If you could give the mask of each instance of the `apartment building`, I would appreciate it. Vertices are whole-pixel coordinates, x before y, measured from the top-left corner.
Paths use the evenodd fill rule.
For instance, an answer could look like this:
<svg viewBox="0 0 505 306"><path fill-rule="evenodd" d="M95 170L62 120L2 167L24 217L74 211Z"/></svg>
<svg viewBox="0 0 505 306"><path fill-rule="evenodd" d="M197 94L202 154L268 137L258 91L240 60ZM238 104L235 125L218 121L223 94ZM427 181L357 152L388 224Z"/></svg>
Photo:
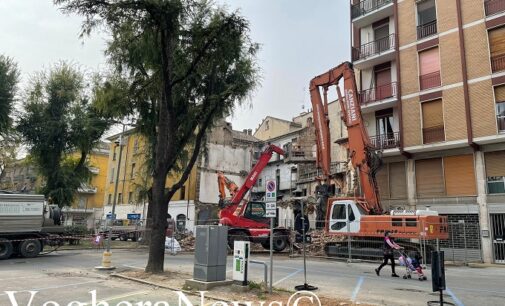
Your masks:
<svg viewBox="0 0 505 306"><path fill-rule="evenodd" d="M107 179L105 186L103 214L104 218L111 213L115 195L116 199L115 215L117 220L123 220L124 225L135 221L139 214L141 219L146 219L148 201L147 192L151 183L151 177L148 166L148 150L146 140L135 128L106 138L110 141L110 149L108 159ZM175 219L179 230L188 230L193 231L195 222L196 170L195 166L184 185L176 192L171 201L168 209L169 217ZM180 178L180 174L167 176L166 188L171 186Z"/></svg>
<svg viewBox="0 0 505 306"><path fill-rule="evenodd" d="M505 0L352 0L351 5L351 28L352 60L356 71L364 118L372 143L383 150L385 166L378 176L381 200L388 207L406 206L420 208L429 207L449 216L449 220L455 222L479 222L480 231L475 233L480 239L482 259L486 262L505 262L503 257L505 245L498 238L504 235L505 205Z"/></svg>

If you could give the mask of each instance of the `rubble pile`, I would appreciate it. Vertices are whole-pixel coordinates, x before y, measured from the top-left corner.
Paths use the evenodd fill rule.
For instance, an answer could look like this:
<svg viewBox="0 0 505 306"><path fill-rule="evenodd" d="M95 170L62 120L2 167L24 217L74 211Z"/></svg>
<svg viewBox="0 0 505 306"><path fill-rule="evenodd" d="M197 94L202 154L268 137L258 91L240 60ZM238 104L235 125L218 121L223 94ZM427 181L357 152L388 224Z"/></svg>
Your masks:
<svg viewBox="0 0 505 306"><path fill-rule="evenodd" d="M313 242L306 244L306 251L307 255L312 256L326 256L325 251L325 244L332 242L341 242L345 240L345 236L331 236L325 233L324 230L314 230L309 233ZM303 243L293 243L293 250L301 254L303 250Z"/></svg>
<svg viewBox="0 0 505 306"><path fill-rule="evenodd" d="M188 234L190 235L187 235L181 239L180 238L179 243L183 251L193 252L195 249L195 238L192 234Z"/></svg>

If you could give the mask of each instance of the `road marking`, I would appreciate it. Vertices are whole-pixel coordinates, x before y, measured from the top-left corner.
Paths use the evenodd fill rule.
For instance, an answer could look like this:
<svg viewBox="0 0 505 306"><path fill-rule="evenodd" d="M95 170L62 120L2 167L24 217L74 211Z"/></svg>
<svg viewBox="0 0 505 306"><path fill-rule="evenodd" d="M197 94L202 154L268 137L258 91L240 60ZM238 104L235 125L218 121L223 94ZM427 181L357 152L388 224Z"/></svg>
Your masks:
<svg viewBox="0 0 505 306"><path fill-rule="evenodd" d="M274 286L294 276L304 270L302 269L298 269L298 270L290 274L274 283L273 284Z"/></svg>
<svg viewBox="0 0 505 306"><path fill-rule="evenodd" d="M148 293L152 290L144 290L142 291L134 292L121 295L111 296L113 297L108 297L104 299L97 300L97 302L102 302L115 300L120 299L124 299L124 298L136 295L140 295L143 294ZM84 305L91 305L91 302L89 302Z"/></svg>
<svg viewBox="0 0 505 306"><path fill-rule="evenodd" d="M362 284L364 280L364 277L362 276L360 277L359 277L358 281L354 289L351 297L351 301L355 302L360 289Z"/></svg>
<svg viewBox="0 0 505 306"><path fill-rule="evenodd" d="M104 282L104 280L92 280L94 281L89 281L77 283L67 284L66 285L54 286L39 288L28 289L20 290L14 290L19 292L32 291L39 291L51 289L57 289L67 287L80 285L84 284L93 283ZM0 296L5 295L7 294L5 293L1 294L0 295Z"/></svg>
<svg viewBox="0 0 505 306"><path fill-rule="evenodd" d="M446 290L449 294L454 302L457 306L464 306L464 305L455 295L449 288L446 288Z"/></svg>

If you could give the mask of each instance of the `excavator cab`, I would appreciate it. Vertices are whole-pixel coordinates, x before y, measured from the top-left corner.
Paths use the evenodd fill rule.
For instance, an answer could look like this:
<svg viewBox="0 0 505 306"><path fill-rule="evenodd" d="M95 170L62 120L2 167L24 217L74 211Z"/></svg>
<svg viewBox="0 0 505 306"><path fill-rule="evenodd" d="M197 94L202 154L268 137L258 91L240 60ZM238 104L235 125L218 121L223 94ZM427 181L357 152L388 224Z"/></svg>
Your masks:
<svg viewBox="0 0 505 306"><path fill-rule="evenodd" d="M243 215L245 218L260 222L265 221L266 223L267 218L265 217L266 213L266 209L265 204L264 202L257 202L252 201L248 202Z"/></svg>
<svg viewBox="0 0 505 306"><path fill-rule="evenodd" d="M329 209L327 210L331 213L328 214L329 219L328 222L328 233L358 233L360 229L360 222L361 218L365 213L361 207L357 205L355 201L351 199L330 199L328 203Z"/></svg>

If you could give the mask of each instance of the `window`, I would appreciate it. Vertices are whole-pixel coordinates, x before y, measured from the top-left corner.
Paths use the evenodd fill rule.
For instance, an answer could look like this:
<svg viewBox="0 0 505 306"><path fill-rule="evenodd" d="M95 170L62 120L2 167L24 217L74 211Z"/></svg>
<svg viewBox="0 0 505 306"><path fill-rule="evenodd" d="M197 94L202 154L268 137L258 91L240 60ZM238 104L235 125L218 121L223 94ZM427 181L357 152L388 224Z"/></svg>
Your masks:
<svg viewBox="0 0 505 306"><path fill-rule="evenodd" d="M388 163L384 164L378 172L376 176L377 183L379 188L379 195L381 199L403 199L407 198L406 175L405 162L395 162L393 163Z"/></svg>
<svg viewBox="0 0 505 306"><path fill-rule="evenodd" d="M498 131L501 133L505 132L505 85L501 85L494 88L495 97L496 105L497 123Z"/></svg>
<svg viewBox="0 0 505 306"><path fill-rule="evenodd" d="M403 224L403 219L399 218L393 218L392 221L392 226L402 226Z"/></svg>
<svg viewBox="0 0 505 306"><path fill-rule="evenodd" d="M117 147L118 146L114 145L113 152L113 160L116 160L116 153Z"/></svg>
<svg viewBox="0 0 505 306"><path fill-rule="evenodd" d="M348 219L350 222L355 221L355 216L351 206L349 204L348 207Z"/></svg>
<svg viewBox="0 0 505 306"><path fill-rule="evenodd" d="M492 194L497 193L505 193L505 151L498 151L494 152L485 152L485 162L487 181L488 193Z"/></svg>
<svg viewBox="0 0 505 306"><path fill-rule="evenodd" d="M489 40L490 52L490 56L492 71L496 72L505 70L505 26L491 30L488 32Z"/></svg>
<svg viewBox="0 0 505 306"><path fill-rule="evenodd" d="M443 115L443 108L442 99L422 103L422 120L423 126L422 131L424 144L445 141L445 135Z"/></svg>
<svg viewBox="0 0 505 306"><path fill-rule="evenodd" d="M135 168L136 164L134 163L132 163L131 166L131 178L134 178L135 176Z"/></svg>
<svg viewBox="0 0 505 306"><path fill-rule="evenodd" d="M184 200L185 198L186 189L185 186L182 186L179 191L180 195L180 200Z"/></svg>
<svg viewBox="0 0 505 306"><path fill-rule="evenodd" d="M115 169L113 168L111 168L110 183L113 183L114 181L114 175Z"/></svg>
<svg viewBox="0 0 505 306"><path fill-rule="evenodd" d="M333 206L332 219L346 219L346 205L344 204L337 204Z"/></svg>
<svg viewBox="0 0 505 306"><path fill-rule="evenodd" d="M265 130L269 130L269 120L266 120L265 123Z"/></svg>
<svg viewBox="0 0 505 306"><path fill-rule="evenodd" d="M377 148L388 148L396 146L395 138L393 128L393 109L385 109L387 110L377 111L376 114L376 136L371 138L372 144Z"/></svg>
<svg viewBox="0 0 505 306"><path fill-rule="evenodd" d="M138 139L135 139L134 142L133 153L136 154L138 153L139 147L139 143Z"/></svg>
<svg viewBox="0 0 505 306"><path fill-rule="evenodd" d="M108 205L111 205L112 201L112 194L109 194L108 197L108 203L107 201Z"/></svg>
<svg viewBox="0 0 505 306"><path fill-rule="evenodd" d="M121 204L123 199L122 198L122 193L118 193L117 204Z"/></svg>
<svg viewBox="0 0 505 306"><path fill-rule="evenodd" d="M261 202L249 202L249 203L246 208L245 217L251 219L262 219L264 218L266 213L265 204Z"/></svg>
<svg viewBox="0 0 505 306"><path fill-rule="evenodd" d="M262 180L261 177L258 181L258 186L262 186Z"/></svg>
<svg viewBox="0 0 505 306"><path fill-rule="evenodd" d="M444 178L441 158L436 158L432 159L417 160L415 161L416 183L417 196L420 198L427 197L431 197L444 196L445 194Z"/></svg>
<svg viewBox="0 0 505 306"><path fill-rule="evenodd" d="M425 0L417 4L417 23L418 21L417 33L418 39L420 39L433 35L437 33L435 0Z"/></svg>
<svg viewBox="0 0 505 306"><path fill-rule="evenodd" d="M417 196L420 198L449 196L472 196L477 194L476 187L476 183L474 169L473 154L464 155L450 156L442 158L438 158L419 160L415 162Z"/></svg>
<svg viewBox="0 0 505 306"><path fill-rule="evenodd" d="M425 90L427 89L441 86L440 69L439 51L438 46L425 51L419 52L419 76L420 90Z"/></svg>
<svg viewBox="0 0 505 306"><path fill-rule="evenodd" d="M417 220L414 218L406 218L406 226L409 227L417 227Z"/></svg>
<svg viewBox="0 0 505 306"><path fill-rule="evenodd" d="M370 50L371 53L376 54L374 53L379 53L390 49L391 45L389 37L390 33L389 32L389 18L385 18L385 19L378 21L372 25L373 27L374 35L374 39L375 43L374 48L376 50Z"/></svg>
<svg viewBox="0 0 505 306"><path fill-rule="evenodd" d="M129 192L128 197L128 203L131 203L129 204L133 203L133 199L134 201L133 196L133 192Z"/></svg>

